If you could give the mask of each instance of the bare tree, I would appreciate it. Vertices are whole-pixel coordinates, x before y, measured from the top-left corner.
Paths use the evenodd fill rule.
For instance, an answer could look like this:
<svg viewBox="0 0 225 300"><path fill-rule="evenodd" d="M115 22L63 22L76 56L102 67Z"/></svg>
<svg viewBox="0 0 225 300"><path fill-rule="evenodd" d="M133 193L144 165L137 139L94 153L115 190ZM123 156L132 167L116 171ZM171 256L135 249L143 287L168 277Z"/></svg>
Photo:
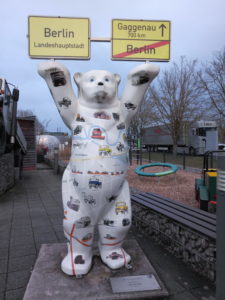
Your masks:
<svg viewBox="0 0 225 300"><path fill-rule="evenodd" d="M199 72L199 76L201 85L201 87L209 98L210 98L211 102L216 110L221 116L225 117L225 48L221 51L216 53L213 60L209 63L205 65L203 71Z"/></svg>
<svg viewBox="0 0 225 300"><path fill-rule="evenodd" d="M138 138L142 136L143 130L146 127L151 125L153 117L152 105L148 98L145 97L137 113L133 119L132 120L129 129L129 135L133 137Z"/></svg>
<svg viewBox="0 0 225 300"><path fill-rule="evenodd" d="M225 85L225 46L222 51L217 52L211 62L204 65L202 71L199 72L200 83L200 87L201 87L203 91L209 99L211 106L209 110L209 114L212 119L216 121L218 126L219 140L223 144L225 141Z"/></svg>
<svg viewBox="0 0 225 300"><path fill-rule="evenodd" d="M156 121L161 125L165 125L171 135L173 142L173 149L174 155L177 151L177 146L182 128L188 122L194 122L202 117L204 110L204 96L198 84L197 67L197 60L188 61L185 57L181 57L179 64L173 63L171 68L163 72L158 78L155 84L149 87L146 96L152 104L155 121Z"/></svg>

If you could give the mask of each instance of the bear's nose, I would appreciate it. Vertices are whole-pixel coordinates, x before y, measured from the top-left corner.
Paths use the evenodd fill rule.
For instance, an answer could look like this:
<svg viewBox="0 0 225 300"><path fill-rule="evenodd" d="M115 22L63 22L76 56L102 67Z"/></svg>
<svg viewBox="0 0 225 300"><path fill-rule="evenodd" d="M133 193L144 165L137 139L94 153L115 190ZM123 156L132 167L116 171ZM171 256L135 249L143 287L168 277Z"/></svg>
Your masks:
<svg viewBox="0 0 225 300"><path fill-rule="evenodd" d="M103 82L98 82L98 85L103 85Z"/></svg>

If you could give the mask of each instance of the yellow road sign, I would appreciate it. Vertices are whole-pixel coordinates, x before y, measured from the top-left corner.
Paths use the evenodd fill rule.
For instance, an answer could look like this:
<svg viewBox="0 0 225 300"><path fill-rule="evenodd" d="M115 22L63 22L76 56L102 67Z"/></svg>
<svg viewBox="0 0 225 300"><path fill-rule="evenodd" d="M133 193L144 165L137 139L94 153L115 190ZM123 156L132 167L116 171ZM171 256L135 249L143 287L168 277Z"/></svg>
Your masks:
<svg viewBox="0 0 225 300"><path fill-rule="evenodd" d="M29 16L28 21L28 28L29 32L28 36L29 40L29 56L32 58L47 58L51 57L53 58L76 59L90 59L90 23L88 18L76 18L54 17Z"/></svg>
<svg viewBox="0 0 225 300"><path fill-rule="evenodd" d="M145 60L166 61L170 59L170 21L154 21L132 20L123 20L114 19L112 22L112 59L119 60Z"/></svg>

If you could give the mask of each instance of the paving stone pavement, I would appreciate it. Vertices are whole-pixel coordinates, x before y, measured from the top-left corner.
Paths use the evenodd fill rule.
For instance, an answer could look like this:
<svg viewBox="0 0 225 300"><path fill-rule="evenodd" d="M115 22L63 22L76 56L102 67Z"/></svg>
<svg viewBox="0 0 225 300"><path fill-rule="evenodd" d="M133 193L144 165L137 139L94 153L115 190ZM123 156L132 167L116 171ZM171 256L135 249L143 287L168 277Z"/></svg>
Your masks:
<svg viewBox="0 0 225 300"><path fill-rule="evenodd" d="M66 241L63 234L62 227L63 211L61 197L61 176L54 174L52 170L44 166L39 164L37 170L24 172L23 179L18 182L13 188L0 197L0 300L22 300L23 296L39 251L42 244L47 243L63 243ZM170 295L168 299L175 300L190 300L194 299L207 300L211 300L215 299L215 287L195 273L181 262L152 241L149 237L144 236L133 228L128 236L135 237L169 291Z"/></svg>

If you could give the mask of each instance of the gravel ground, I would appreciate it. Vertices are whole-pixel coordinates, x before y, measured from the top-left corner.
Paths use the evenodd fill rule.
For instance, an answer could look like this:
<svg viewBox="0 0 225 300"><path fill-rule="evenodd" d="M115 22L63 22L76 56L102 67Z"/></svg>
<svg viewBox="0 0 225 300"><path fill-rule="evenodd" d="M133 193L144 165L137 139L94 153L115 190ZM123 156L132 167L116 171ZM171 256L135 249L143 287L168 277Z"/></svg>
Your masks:
<svg viewBox="0 0 225 300"><path fill-rule="evenodd" d="M198 203L195 199L195 178L200 178L202 174L194 172L190 172L183 170L179 170L174 174L169 175L160 177L150 177L140 176L135 173L134 169L138 166L134 164L128 168L127 177L132 193L138 190L146 192L150 192L158 194L172 199L194 207L198 207ZM144 169L145 172L161 172L166 170L169 168L155 167L154 167Z"/></svg>

